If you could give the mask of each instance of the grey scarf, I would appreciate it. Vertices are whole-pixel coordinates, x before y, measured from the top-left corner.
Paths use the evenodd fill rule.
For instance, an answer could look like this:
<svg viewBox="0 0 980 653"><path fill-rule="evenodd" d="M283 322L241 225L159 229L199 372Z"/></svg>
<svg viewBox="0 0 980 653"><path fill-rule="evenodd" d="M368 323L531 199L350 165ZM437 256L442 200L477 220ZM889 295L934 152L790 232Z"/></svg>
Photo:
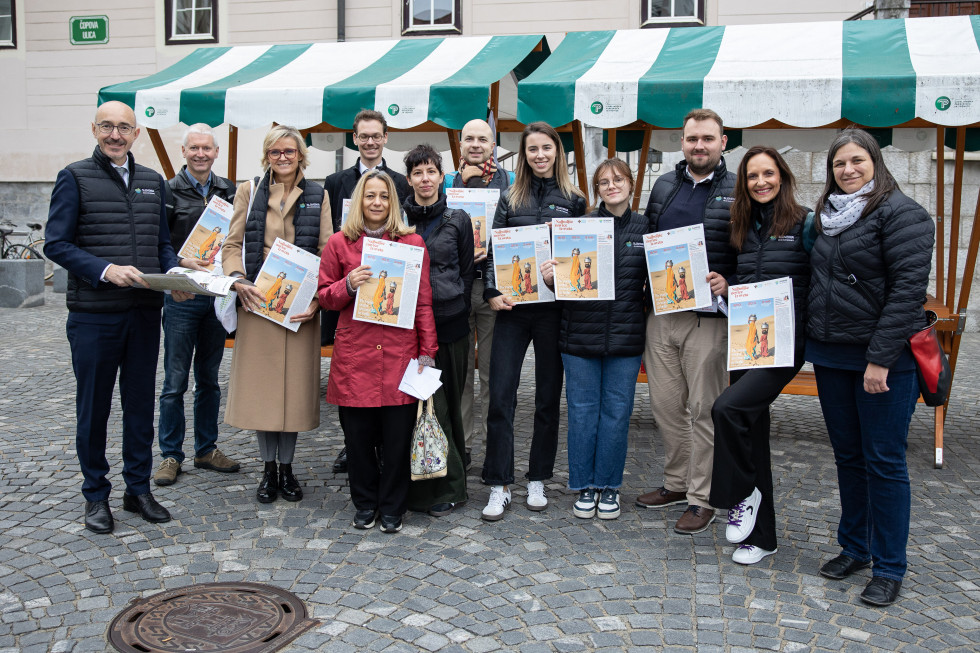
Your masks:
<svg viewBox="0 0 980 653"><path fill-rule="evenodd" d="M871 180L856 192L848 195L842 194L831 194L824 206L820 216L822 231L829 236L836 236L850 227L859 219L867 203L867 196L874 188L874 181Z"/></svg>

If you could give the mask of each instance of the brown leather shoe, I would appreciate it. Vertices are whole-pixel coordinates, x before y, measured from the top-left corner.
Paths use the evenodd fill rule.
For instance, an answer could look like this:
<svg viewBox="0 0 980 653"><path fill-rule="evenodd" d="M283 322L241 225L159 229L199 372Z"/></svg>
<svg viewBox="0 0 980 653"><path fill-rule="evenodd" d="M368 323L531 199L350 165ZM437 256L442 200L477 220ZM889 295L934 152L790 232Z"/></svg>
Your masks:
<svg viewBox="0 0 980 653"><path fill-rule="evenodd" d="M674 527L675 533L692 535L704 531L715 520L715 510L694 505L689 505Z"/></svg>
<svg viewBox="0 0 980 653"><path fill-rule="evenodd" d="M669 491L664 486L637 497L635 505L642 508L659 508L677 504L685 503L687 500L686 493Z"/></svg>

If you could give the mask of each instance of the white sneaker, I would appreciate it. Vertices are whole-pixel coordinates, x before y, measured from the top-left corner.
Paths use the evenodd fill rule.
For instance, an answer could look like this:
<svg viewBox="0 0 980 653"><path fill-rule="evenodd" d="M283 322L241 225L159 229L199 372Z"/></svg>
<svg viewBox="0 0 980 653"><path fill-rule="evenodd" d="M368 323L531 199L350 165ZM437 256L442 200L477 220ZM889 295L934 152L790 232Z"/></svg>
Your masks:
<svg viewBox="0 0 980 653"><path fill-rule="evenodd" d="M545 490L543 481L529 481L527 485L527 499L526 504L528 509L532 511L542 511L548 506L548 501L545 495Z"/></svg>
<svg viewBox="0 0 980 653"><path fill-rule="evenodd" d="M607 520L612 519L617 519L620 515L619 491L612 489L604 489L601 493L597 511L598 518Z"/></svg>
<svg viewBox="0 0 980 653"><path fill-rule="evenodd" d="M490 494L487 506L482 510L482 518L487 521L497 521L502 519L504 512L509 506L511 502L511 493L509 489L504 490L504 486L491 486Z"/></svg>
<svg viewBox="0 0 980 653"><path fill-rule="evenodd" d="M742 544L734 552L732 556L733 562L744 565L749 565L757 563L766 557L775 554L778 549L769 551L753 545L746 545Z"/></svg>
<svg viewBox="0 0 980 653"><path fill-rule="evenodd" d="M728 524L726 530L726 539L732 543L739 543L745 540L753 531L756 521L757 513L761 500L761 492L754 487L752 493L746 498L728 511Z"/></svg>
<svg viewBox="0 0 980 653"><path fill-rule="evenodd" d="M580 491L579 496L573 507L573 513L575 517L586 519L593 518L596 512L597 497L598 491L594 489L584 489Z"/></svg>

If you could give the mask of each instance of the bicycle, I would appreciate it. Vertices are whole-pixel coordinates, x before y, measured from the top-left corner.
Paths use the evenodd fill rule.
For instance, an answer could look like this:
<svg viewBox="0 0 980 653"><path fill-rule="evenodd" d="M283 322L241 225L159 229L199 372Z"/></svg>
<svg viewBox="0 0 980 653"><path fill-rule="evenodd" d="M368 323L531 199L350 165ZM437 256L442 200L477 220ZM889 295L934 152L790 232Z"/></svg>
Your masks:
<svg viewBox="0 0 980 653"><path fill-rule="evenodd" d="M26 233L15 231L17 225L8 220L3 220L0 224L0 258L7 259L40 259L46 262L44 280L50 280L54 273L47 258L43 254L45 239L41 233L43 226L39 223L26 223L30 231ZM10 236L26 236L26 242L13 242Z"/></svg>

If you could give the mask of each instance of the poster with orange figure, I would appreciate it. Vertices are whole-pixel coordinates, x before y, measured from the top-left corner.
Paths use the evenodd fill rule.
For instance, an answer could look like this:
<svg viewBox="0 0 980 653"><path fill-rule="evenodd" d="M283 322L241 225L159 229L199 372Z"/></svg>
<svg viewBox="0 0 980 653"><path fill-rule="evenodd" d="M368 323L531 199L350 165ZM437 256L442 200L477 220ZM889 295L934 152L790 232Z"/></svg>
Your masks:
<svg viewBox="0 0 980 653"><path fill-rule="evenodd" d="M224 240L228 233L229 226L233 211L232 204L214 195L208 203L201 216L198 220L178 252L178 258L195 259L203 263L207 269L217 274L222 274L221 265L221 248Z"/></svg>
<svg viewBox="0 0 980 653"><path fill-rule="evenodd" d="M447 188L446 192L447 196L447 207L451 209L457 209L465 211L470 217L473 232L475 255L479 256L486 253L492 224L500 193L498 189Z"/></svg>
<svg viewBox="0 0 980 653"><path fill-rule="evenodd" d="M792 282L789 276L759 283L730 286L728 298L728 371L747 369L790 366L794 364L795 336L795 317Z"/></svg>
<svg viewBox="0 0 980 653"><path fill-rule="evenodd" d="M298 247L287 241L277 238L257 276L255 284L264 295L257 314L294 332L298 330L301 323L290 321L291 317L304 313L308 310L315 296L317 286L319 266L319 257Z"/></svg>
<svg viewBox="0 0 980 653"><path fill-rule="evenodd" d="M497 229L492 230L491 240L496 278L496 289L509 299L512 304L521 303L539 303L556 301L554 293L541 279L539 267L540 262L549 259L551 254L550 239L550 230L547 225L538 225Z"/></svg>
<svg viewBox="0 0 980 653"><path fill-rule="evenodd" d="M409 329L413 329L424 253L424 248L377 238L364 238L361 264L370 267L371 277L357 289L353 318L355 320Z"/></svg>
<svg viewBox="0 0 980 653"><path fill-rule="evenodd" d="M716 311L717 303L706 280L709 271L702 224L646 234L643 240L655 315L691 310Z"/></svg>
<svg viewBox="0 0 980 653"><path fill-rule="evenodd" d="M552 239L553 243L552 258L557 261L554 272L554 283L556 298L560 300L615 300L615 282L614 219L605 217L589 217L585 218L556 218L552 220Z"/></svg>

